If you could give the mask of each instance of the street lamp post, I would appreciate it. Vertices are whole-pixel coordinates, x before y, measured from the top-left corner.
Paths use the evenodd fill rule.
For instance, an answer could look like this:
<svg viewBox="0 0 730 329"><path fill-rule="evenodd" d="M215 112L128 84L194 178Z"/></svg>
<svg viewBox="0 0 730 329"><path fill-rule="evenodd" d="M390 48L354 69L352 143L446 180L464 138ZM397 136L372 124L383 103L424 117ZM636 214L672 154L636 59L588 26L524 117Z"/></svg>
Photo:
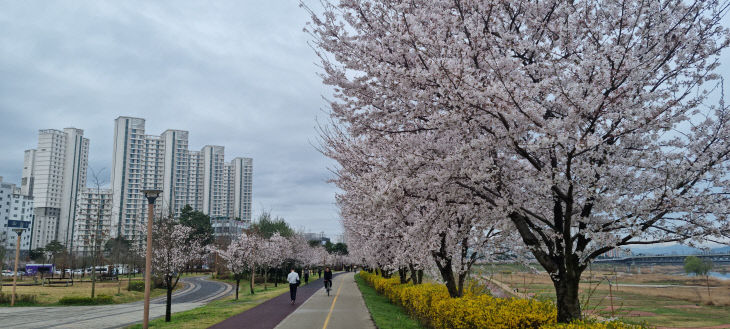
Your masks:
<svg viewBox="0 0 730 329"><path fill-rule="evenodd" d="M16 292L16 288L18 272L18 266L19 256L21 237L23 230L22 228L17 228L12 230L17 233L16 250L15 256L14 273L13 285L11 297L11 307L14 306Z"/></svg>
<svg viewBox="0 0 730 329"><path fill-rule="evenodd" d="M150 298L151 288L151 273L152 267L151 263L152 255L152 233L154 209L154 204L157 197L161 194L162 190L142 190L148 201L147 222L146 260L145 269L145 287L144 304L143 327L144 329L148 329L149 319Z"/></svg>

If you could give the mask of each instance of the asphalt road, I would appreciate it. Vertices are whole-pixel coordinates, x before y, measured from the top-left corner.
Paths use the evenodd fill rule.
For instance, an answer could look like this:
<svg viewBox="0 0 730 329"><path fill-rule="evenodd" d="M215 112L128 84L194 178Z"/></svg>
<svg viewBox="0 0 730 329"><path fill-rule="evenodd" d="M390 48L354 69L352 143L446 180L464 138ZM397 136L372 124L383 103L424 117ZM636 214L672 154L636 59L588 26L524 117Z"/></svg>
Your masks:
<svg viewBox="0 0 730 329"><path fill-rule="evenodd" d="M133 303L98 306L18 307L11 308L7 307L0 308L0 327L7 328L118 328L141 322L143 313L143 301L133 302ZM173 294L172 313L193 309L214 300L232 293L233 287L224 283L208 280L205 276L180 279L187 285L182 289L177 291ZM165 316L165 296L152 299L150 307L150 318Z"/></svg>

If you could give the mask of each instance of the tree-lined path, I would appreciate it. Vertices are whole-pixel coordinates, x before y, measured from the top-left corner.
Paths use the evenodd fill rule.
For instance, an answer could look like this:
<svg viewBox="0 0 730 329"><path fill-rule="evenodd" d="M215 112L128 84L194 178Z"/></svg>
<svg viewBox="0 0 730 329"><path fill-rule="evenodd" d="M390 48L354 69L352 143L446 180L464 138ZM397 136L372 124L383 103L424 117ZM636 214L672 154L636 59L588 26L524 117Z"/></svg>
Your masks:
<svg viewBox="0 0 730 329"><path fill-rule="evenodd" d="M351 329L376 329L359 290L354 280L354 272L340 275L333 279L333 285L329 297L323 288L318 291L294 312L281 322L275 329L317 328L330 329L346 328Z"/></svg>
<svg viewBox="0 0 730 329"><path fill-rule="evenodd" d="M31 307L0 308L0 324L4 328L115 328L128 326L142 321L143 301L133 302L133 303L98 306ZM231 293L233 288L231 285L201 277L193 277L181 279L187 286L173 294L172 313L189 310L202 306L215 299L223 297ZM165 316L165 296L151 300L150 318Z"/></svg>
<svg viewBox="0 0 730 329"><path fill-rule="evenodd" d="M333 289L328 297L324 291L322 279L312 280L309 284L299 287L296 304L291 305L288 292L267 301L247 311L226 320L211 327L215 329L231 329L236 328L259 329L288 328L324 328L324 324L334 301L337 297L327 328L346 328L350 329L365 328L375 328L358 289L353 280L354 273L346 273L342 274L335 274L333 280ZM339 289L339 297L336 296Z"/></svg>

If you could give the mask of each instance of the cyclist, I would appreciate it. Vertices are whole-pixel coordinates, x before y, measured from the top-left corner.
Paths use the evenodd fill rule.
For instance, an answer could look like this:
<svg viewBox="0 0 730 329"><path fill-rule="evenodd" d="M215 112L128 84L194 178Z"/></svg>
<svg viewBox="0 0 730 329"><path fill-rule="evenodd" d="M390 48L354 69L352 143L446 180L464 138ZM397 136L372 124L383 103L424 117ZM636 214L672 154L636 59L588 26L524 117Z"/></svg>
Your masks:
<svg viewBox="0 0 730 329"><path fill-rule="evenodd" d="M329 267L326 267L324 271L324 282L325 288L327 291L329 296L329 289L331 288L332 284L332 273Z"/></svg>

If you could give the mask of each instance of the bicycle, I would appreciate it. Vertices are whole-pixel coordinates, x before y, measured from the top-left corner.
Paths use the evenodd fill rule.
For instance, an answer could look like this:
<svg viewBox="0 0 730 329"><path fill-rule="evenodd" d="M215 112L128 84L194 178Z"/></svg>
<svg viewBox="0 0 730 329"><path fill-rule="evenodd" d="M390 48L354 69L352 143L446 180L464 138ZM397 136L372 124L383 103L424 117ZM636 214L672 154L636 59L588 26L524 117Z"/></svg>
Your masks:
<svg viewBox="0 0 730 329"><path fill-rule="evenodd" d="M325 288L327 292L327 295L330 296L330 292L332 283L331 280L325 280L324 282Z"/></svg>

